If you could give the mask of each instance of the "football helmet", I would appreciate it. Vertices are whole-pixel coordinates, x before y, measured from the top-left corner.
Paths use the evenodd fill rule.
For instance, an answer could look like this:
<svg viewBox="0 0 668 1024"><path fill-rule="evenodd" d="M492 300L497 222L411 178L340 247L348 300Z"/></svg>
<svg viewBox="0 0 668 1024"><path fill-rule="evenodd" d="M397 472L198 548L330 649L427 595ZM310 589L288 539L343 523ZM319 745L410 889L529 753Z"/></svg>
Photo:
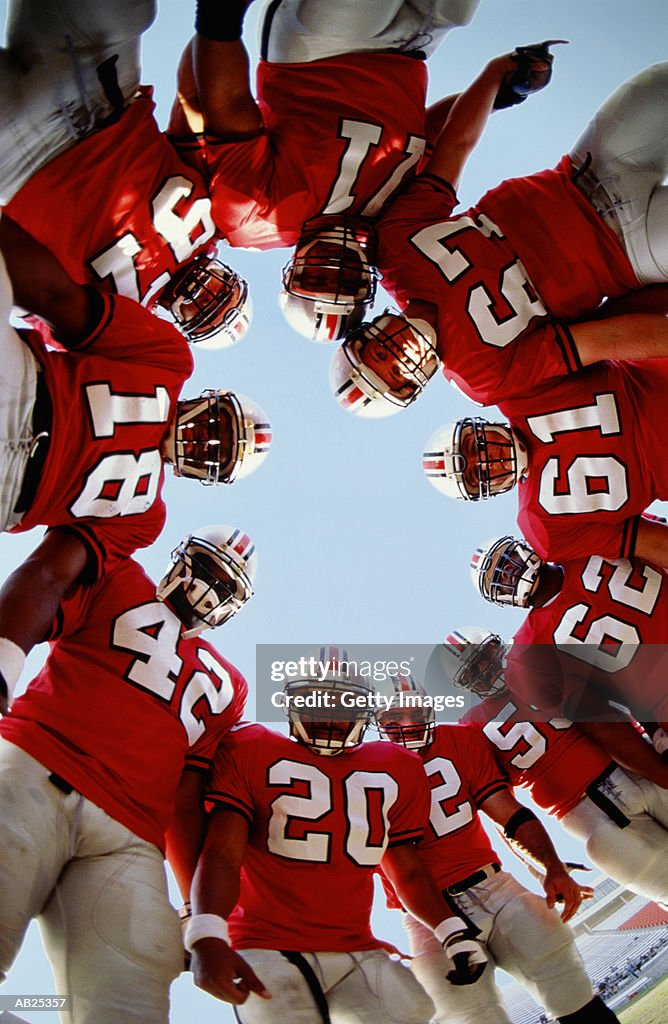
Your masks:
<svg viewBox="0 0 668 1024"><path fill-rule="evenodd" d="M498 634L476 627L463 627L452 631L446 636L441 647L440 654L441 665L445 673L455 686L469 691L482 698L490 696L503 690L505 686L503 671L504 658L508 647Z"/></svg>
<svg viewBox="0 0 668 1024"><path fill-rule="evenodd" d="M196 399L178 401L175 419L165 446L167 455L174 464L175 475L199 479L205 485L230 484L254 471L266 457L272 442L272 430L265 413L258 405L244 395L220 390L207 389Z"/></svg>
<svg viewBox="0 0 668 1024"><path fill-rule="evenodd" d="M422 465L428 480L440 492L457 499L474 501L485 499L505 492L513 488L527 468L527 451L507 423L487 421L479 417L467 417L439 427L430 437L423 452Z"/></svg>
<svg viewBox="0 0 668 1024"><path fill-rule="evenodd" d="M373 418L391 415L410 405L422 392L441 364L436 349L436 333L426 321L408 318L387 308L381 315L352 332L334 354L330 367L330 387L339 404L348 412L359 416Z"/></svg>
<svg viewBox="0 0 668 1024"><path fill-rule="evenodd" d="M411 750L418 750L430 744L434 738L435 720L435 711L432 702L427 701L427 694L423 684L415 680L412 674L392 675L385 680L376 684L377 695L387 698L388 703L375 708L375 723L382 736Z"/></svg>
<svg viewBox="0 0 668 1024"><path fill-rule="evenodd" d="M227 525L216 525L202 528L186 537L171 553L171 564L156 587L156 597L161 601L169 599L181 621L188 627L183 636L187 638L199 635L203 630L219 626L235 614L253 596L258 564L258 558L253 541L241 530Z"/></svg>
<svg viewBox="0 0 668 1024"><path fill-rule="evenodd" d="M371 705L372 687L367 677L358 671L357 662L351 661L347 650L334 646L321 646L300 659L304 670L284 686L286 701L284 706L290 725L290 734L317 754L333 756L360 744L373 712ZM313 706L300 706L300 698L309 698Z"/></svg>
<svg viewBox="0 0 668 1024"><path fill-rule="evenodd" d="M252 305L249 295L247 282L231 268L214 257L204 255L193 258L170 282L158 295L152 306L166 311L191 344L204 349L217 349L229 347L242 339L246 334L252 320Z"/></svg>
<svg viewBox="0 0 668 1024"><path fill-rule="evenodd" d="M525 541L516 539L511 536L503 536L492 540L477 549L472 556L470 565L472 578L474 585L485 599L493 603L523 608L531 607L531 597L537 586L543 561Z"/></svg>
<svg viewBox="0 0 668 1024"><path fill-rule="evenodd" d="M378 273L375 268L376 244L375 232L369 223L358 218L341 215L326 215L314 218L305 224L293 255L282 271L283 289L279 298L279 305L289 325L298 333L314 341L327 342L339 339L361 323L375 296Z"/></svg>

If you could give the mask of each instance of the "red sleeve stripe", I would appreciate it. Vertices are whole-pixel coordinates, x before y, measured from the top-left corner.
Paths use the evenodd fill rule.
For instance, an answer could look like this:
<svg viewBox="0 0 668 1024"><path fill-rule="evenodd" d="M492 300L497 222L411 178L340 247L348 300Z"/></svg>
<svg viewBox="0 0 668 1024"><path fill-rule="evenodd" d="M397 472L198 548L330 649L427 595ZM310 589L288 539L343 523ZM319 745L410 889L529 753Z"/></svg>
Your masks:
<svg viewBox="0 0 668 1024"><path fill-rule="evenodd" d="M508 790L508 784L503 779L499 778L472 793L473 798L475 803L479 805L496 793Z"/></svg>
<svg viewBox="0 0 668 1024"><path fill-rule="evenodd" d="M413 845L421 840L423 836L422 831L412 836L408 836L388 841L388 848L393 848L405 845Z"/></svg>
<svg viewBox="0 0 668 1024"><path fill-rule="evenodd" d="M185 759L185 766L193 770L200 772L208 772L211 766L211 759L207 759L197 755L187 755Z"/></svg>
<svg viewBox="0 0 668 1024"><path fill-rule="evenodd" d="M220 810L227 810L237 813L250 823L254 821L254 816L251 810L241 803L238 803L223 794L218 794L214 792L210 792L205 795L205 799L214 804L215 809Z"/></svg>
<svg viewBox="0 0 668 1024"><path fill-rule="evenodd" d="M391 831L389 838L391 843L403 841L407 839L419 839L423 837L424 833L424 827L418 827L420 828L415 828L396 831Z"/></svg>
<svg viewBox="0 0 668 1024"><path fill-rule="evenodd" d="M577 372L583 368L571 331L565 323L555 321L553 325L555 332L555 338L561 350L564 362L569 373Z"/></svg>
<svg viewBox="0 0 668 1024"><path fill-rule="evenodd" d="M620 553L620 558L633 558L637 541L637 534L640 522L641 516L639 515L628 519L624 522L622 530L622 539Z"/></svg>
<svg viewBox="0 0 668 1024"><path fill-rule="evenodd" d="M425 182L433 187L437 190L445 193L451 196L455 205L459 202L455 189L451 183L445 179L427 172L428 173L421 174L417 180L421 183Z"/></svg>

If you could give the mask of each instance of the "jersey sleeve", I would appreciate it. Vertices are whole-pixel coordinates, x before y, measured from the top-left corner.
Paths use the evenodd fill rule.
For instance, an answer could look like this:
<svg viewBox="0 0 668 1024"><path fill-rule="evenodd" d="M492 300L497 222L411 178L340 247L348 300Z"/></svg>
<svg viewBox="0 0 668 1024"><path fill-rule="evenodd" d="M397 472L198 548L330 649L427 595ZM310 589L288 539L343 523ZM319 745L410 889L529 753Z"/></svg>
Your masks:
<svg viewBox="0 0 668 1024"><path fill-rule="evenodd" d="M402 771L399 776L400 796L391 813L388 837L388 847L394 847L418 842L423 836L429 817L431 801L431 790L421 762L414 754L402 767Z"/></svg>
<svg viewBox="0 0 668 1024"><path fill-rule="evenodd" d="M472 799L479 808L491 795L508 788L507 780L502 770L496 761L487 744L480 732L465 726L467 733L466 738L467 754L470 766L466 773L466 778L469 783Z"/></svg>
<svg viewBox="0 0 668 1024"><path fill-rule="evenodd" d="M87 552L87 564L80 581L88 585L100 579L118 559L129 557L138 549L148 547L157 539L163 529L166 518L166 511L164 503L158 496L152 506L145 512L137 516L101 518L80 518L56 529L65 530L77 537L85 547Z"/></svg>
<svg viewBox="0 0 668 1024"><path fill-rule="evenodd" d="M553 518L534 517L520 513L517 521L522 533L542 559L557 560L561 563L587 557L595 553L605 558L618 559L633 558L635 551L640 516L635 516L620 523L606 523L599 520L589 523L577 521L585 517L571 516L572 523L560 524Z"/></svg>
<svg viewBox="0 0 668 1024"><path fill-rule="evenodd" d="M251 824L255 816L255 799L253 795L248 760L248 746L237 744L234 731L218 748L214 761L206 797L215 808L232 810L241 815Z"/></svg>
<svg viewBox="0 0 668 1024"><path fill-rule="evenodd" d="M95 329L77 346L76 351L82 353L93 352L97 355L121 361L143 364L165 370L172 370L184 380L192 373L194 363L187 341L174 326L156 316L134 301L124 296L104 295L104 314Z"/></svg>

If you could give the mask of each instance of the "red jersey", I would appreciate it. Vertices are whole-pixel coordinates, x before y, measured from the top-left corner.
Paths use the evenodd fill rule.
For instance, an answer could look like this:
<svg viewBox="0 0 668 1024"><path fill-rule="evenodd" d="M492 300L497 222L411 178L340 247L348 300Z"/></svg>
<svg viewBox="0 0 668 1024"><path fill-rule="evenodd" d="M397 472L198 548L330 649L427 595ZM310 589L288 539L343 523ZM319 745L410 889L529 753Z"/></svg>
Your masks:
<svg viewBox="0 0 668 1024"><path fill-rule="evenodd" d="M565 714L576 721L579 714L589 715L587 709L596 692L613 696L629 706L637 719L663 721L668 718L668 692L666 685L668 669L668 583L666 572L638 560L608 559L597 556L563 563L563 585L559 594L544 607L532 609L515 636L506 660L506 683L519 698L549 714Z"/></svg>
<svg viewBox="0 0 668 1024"><path fill-rule="evenodd" d="M13 532L23 532L37 525L65 526L77 534L89 551L89 573L97 579L111 559L152 544L161 531L166 517L161 493L164 475L160 445L167 432L181 387L192 371L193 363L188 344L177 330L125 297L107 297L105 312L98 328L76 352L48 350L40 333L31 330L26 338L44 373L53 411L50 445L34 500Z"/></svg>
<svg viewBox="0 0 668 1024"><path fill-rule="evenodd" d="M426 65L422 60L387 52L366 52L340 55L306 63L259 63L256 90L265 126L264 134L243 142L223 142L207 138L206 150L214 222L231 246L260 249L293 246L297 241L305 221L319 214L350 214L374 218L408 175L414 173L425 148ZM197 144L193 142L190 158L197 160Z"/></svg>
<svg viewBox="0 0 668 1024"><path fill-rule="evenodd" d="M207 771L220 740L241 717L248 689L243 676L202 638L183 640L181 622L167 605L155 599L155 585L133 559L124 559L94 587L79 587L61 605L48 660L0 724L1 734L69 782L78 791L144 839L164 849L164 834L173 814L173 802L184 767Z"/></svg>
<svg viewBox="0 0 668 1024"><path fill-rule="evenodd" d="M63 152L32 176L8 204L5 212L54 252L72 278L143 302L161 289L181 264L200 252L207 251L215 231L206 187L202 177L183 162L158 127L153 115L152 89L145 89L115 124L97 132Z"/></svg>
<svg viewBox="0 0 668 1024"><path fill-rule="evenodd" d="M641 287L617 239L570 180L570 162L565 157L557 169L503 183L463 214L452 217L457 197L449 184L425 173L394 202L378 225L379 247L378 266L383 275L383 286L403 309L412 298L436 304L438 345L446 377L472 399L484 405L529 393L551 378L571 373L581 366L569 329L553 318L576 320L597 307L603 298Z"/></svg>
<svg viewBox="0 0 668 1024"><path fill-rule="evenodd" d="M480 735L465 726L453 725L436 726L434 741L419 752L431 786L431 810L428 829L419 847L421 858L439 887L444 888L464 879L482 867L498 859L479 817L478 808L494 793L507 789L507 782Z"/></svg>
<svg viewBox="0 0 668 1024"><path fill-rule="evenodd" d="M581 557L593 551L612 558L633 556L637 518L655 499L668 498L668 465L655 430L668 404L668 358L638 363L598 363L569 378L551 384L518 401L502 401L499 406L527 448L529 472L518 485L518 524L522 533L541 557L563 561Z"/></svg>
<svg viewBox="0 0 668 1024"><path fill-rule="evenodd" d="M481 733L512 786L526 788L536 804L560 819L579 802L589 784L610 765L610 757L569 720L556 718L537 722L531 708L506 691L486 699L466 712L461 721Z"/></svg>
<svg viewBox="0 0 668 1024"><path fill-rule="evenodd" d="M369 742L334 757L322 757L303 745L256 724L236 729L221 747L215 760L208 797L218 806L240 813L250 824L249 843L242 870L240 899L228 922L233 947L348 952L378 947L370 927L374 873L387 847L420 839L428 816L429 794L421 764L416 756L387 742Z"/></svg>

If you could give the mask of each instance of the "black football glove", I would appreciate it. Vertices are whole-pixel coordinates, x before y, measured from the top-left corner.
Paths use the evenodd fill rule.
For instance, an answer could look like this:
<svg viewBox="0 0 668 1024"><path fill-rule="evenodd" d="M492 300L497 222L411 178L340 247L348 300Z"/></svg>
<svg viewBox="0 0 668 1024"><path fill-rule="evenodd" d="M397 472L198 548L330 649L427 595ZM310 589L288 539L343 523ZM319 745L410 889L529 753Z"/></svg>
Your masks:
<svg viewBox="0 0 668 1024"><path fill-rule="evenodd" d="M516 69L508 79L502 83L494 102L493 109L504 109L523 102L529 94L539 91L545 87L551 79L554 56L549 50L550 46L569 42L565 40L547 40L541 43L518 46L510 57L517 65ZM548 66L545 70L533 70L535 62L547 62Z"/></svg>
<svg viewBox="0 0 668 1024"><path fill-rule="evenodd" d="M471 930L466 928L452 934L443 944L443 950L452 964L452 969L447 973L446 977L450 984L458 986L474 984L484 972L488 959L485 949L482 943L477 940Z"/></svg>

